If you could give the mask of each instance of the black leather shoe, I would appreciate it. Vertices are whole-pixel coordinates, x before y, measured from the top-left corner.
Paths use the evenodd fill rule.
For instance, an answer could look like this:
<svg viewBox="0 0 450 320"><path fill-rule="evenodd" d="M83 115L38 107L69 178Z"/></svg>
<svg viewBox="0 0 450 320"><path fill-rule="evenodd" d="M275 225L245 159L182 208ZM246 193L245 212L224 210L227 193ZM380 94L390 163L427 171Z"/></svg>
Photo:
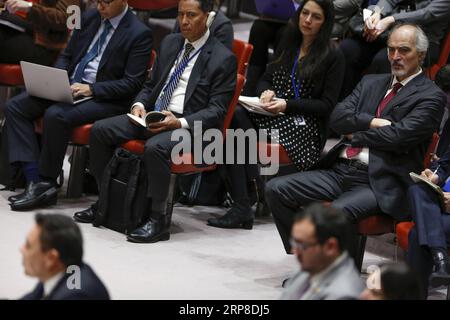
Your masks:
<svg viewBox="0 0 450 320"><path fill-rule="evenodd" d="M93 204L88 208L82 211L76 212L73 217L76 222L85 223L91 223L94 221L98 206L98 202L96 202Z"/></svg>
<svg viewBox="0 0 450 320"><path fill-rule="evenodd" d="M168 224L164 215L161 219L150 218L150 220L142 226L129 233L127 240L131 242L140 243L152 243L160 241L165 241L170 239L170 234L169 230L170 226L170 220Z"/></svg>
<svg viewBox="0 0 450 320"><path fill-rule="evenodd" d="M26 192L26 190L24 190L24 192L13 195L9 197L8 196L8 201L11 203L15 202L21 199L25 196ZM30 182L30 184L32 183L34 182Z"/></svg>
<svg viewBox="0 0 450 320"><path fill-rule="evenodd" d="M211 218L207 220L207 225L220 228L241 228L251 230L253 227L254 218L252 212L243 212L232 207L225 215L219 218Z"/></svg>
<svg viewBox="0 0 450 320"><path fill-rule="evenodd" d="M436 262L435 263L435 271L430 275L429 282L430 286L433 287L446 286L450 285L450 263L446 260L440 260Z"/></svg>
<svg viewBox="0 0 450 320"><path fill-rule="evenodd" d="M56 187L55 183L44 181L36 183L30 183L27 187L25 191L25 195L18 200L10 204L12 210L17 211L27 210L39 207L43 207L56 204L57 200L57 196L58 190Z"/></svg>

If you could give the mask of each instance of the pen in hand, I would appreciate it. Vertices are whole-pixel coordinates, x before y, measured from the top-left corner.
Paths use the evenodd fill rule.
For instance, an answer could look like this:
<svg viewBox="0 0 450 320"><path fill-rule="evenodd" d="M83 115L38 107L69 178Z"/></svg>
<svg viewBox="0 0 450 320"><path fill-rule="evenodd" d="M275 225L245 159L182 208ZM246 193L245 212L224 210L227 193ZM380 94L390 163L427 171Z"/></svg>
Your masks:
<svg viewBox="0 0 450 320"><path fill-rule="evenodd" d="M434 176L440 167L440 166L439 164L432 174L430 178L430 180L432 180Z"/></svg>

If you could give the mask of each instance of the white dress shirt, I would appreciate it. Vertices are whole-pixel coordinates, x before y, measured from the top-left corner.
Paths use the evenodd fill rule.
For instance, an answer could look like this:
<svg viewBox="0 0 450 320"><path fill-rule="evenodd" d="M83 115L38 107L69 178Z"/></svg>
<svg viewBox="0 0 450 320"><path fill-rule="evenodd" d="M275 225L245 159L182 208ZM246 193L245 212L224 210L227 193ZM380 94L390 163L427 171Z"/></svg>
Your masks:
<svg viewBox="0 0 450 320"><path fill-rule="evenodd" d="M43 297L47 297L54 289L58 283L63 277L66 274L63 272L59 272L61 273L58 273L43 283L44 292Z"/></svg>

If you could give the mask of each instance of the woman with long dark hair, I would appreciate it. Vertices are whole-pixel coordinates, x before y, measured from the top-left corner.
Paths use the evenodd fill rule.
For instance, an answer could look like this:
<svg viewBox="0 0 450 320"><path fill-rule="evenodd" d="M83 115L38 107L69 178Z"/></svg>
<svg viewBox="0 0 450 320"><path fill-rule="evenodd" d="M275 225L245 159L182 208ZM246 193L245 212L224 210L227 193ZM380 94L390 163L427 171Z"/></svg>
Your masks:
<svg viewBox="0 0 450 320"><path fill-rule="evenodd" d="M275 116L266 116L247 112L241 107L237 107L231 128L254 129L266 129L270 139L276 138L285 149L299 171L307 170L317 163L326 142L329 116L338 100L344 75L344 58L341 52L330 47L330 41L334 18L334 9L332 0L306 0L299 8L295 17L289 25L278 48L274 62L269 64L258 86L258 93L265 109ZM231 183L231 195L234 201L233 207L222 217L208 220L208 224L215 227L251 229L254 217L251 207L254 201L251 190L255 190L255 184L261 186L257 165L247 163L243 165L234 164L227 167ZM278 129L277 137L270 137L270 129Z"/></svg>

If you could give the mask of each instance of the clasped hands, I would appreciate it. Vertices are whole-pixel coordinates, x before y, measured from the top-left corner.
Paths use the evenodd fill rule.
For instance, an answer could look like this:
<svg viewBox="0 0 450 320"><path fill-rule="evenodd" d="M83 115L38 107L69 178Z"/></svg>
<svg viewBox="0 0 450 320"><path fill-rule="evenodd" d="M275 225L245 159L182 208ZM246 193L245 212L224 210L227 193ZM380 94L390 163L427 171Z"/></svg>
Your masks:
<svg viewBox="0 0 450 320"><path fill-rule="evenodd" d="M266 90L261 94L260 99L261 104L262 102L262 107L267 111L274 114L279 114L280 112L284 112L286 109L286 101L283 99L278 100L274 100L276 97L275 92L271 90Z"/></svg>
<svg viewBox="0 0 450 320"><path fill-rule="evenodd" d="M375 40L385 31L393 24L396 22L393 16L389 16L381 19L381 9L376 9L374 13L368 18L364 22L364 29L363 36L367 42L371 42Z"/></svg>
<svg viewBox="0 0 450 320"><path fill-rule="evenodd" d="M31 4L30 6L31 3L26 1L20 0L6 0L4 3L5 9L9 11L12 14L16 13L18 11L23 11L27 12L30 10Z"/></svg>
<svg viewBox="0 0 450 320"><path fill-rule="evenodd" d="M154 134L164 131L173 130L181 128L181 123L179 119L171 112L163 109L162 113L166 115L163 121L151 123L147 129L149 131ZM131 112L132 114L141 118L144 118L147 112L142 106L138 105L133 108Z"/></svg>

